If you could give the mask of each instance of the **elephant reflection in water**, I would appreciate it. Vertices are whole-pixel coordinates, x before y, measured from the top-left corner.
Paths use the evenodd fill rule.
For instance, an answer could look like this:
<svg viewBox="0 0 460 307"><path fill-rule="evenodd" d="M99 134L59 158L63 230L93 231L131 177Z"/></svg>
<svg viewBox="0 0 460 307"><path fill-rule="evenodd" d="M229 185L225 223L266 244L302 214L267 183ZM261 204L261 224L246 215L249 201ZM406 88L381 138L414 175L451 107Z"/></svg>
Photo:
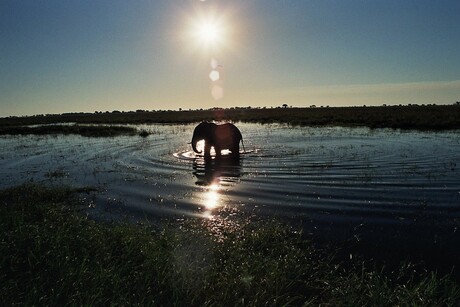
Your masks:
<svg viewBox="0 0 460 307"><path fill-rule="evenodd" d="M235 158L239 158L239 146L240 140L244 148L242 135L239 129L235 125L228 123L217 125L217 124L204 121L199 124L194 130L191 144L194 152L201 153L201 151L197 149L197 142L203 140L204 140L204 155L205 159L210 159L211 155L210 152L212 146L216 153L216 159L221 158L221 152L223 149L227 149L231 151L231 157Z"/></svg>
<svg viewBox="0 0 460 307"><path fill-rule="evenodd" d="M210 160L205 159L204 161L196 159L193 164L193 173L197 178L196 184L202 186L209 186L217 183L224 177L226 182L236 182L241 175L241 164L240 159L236 158L225 157L225 158Z"/></svg>

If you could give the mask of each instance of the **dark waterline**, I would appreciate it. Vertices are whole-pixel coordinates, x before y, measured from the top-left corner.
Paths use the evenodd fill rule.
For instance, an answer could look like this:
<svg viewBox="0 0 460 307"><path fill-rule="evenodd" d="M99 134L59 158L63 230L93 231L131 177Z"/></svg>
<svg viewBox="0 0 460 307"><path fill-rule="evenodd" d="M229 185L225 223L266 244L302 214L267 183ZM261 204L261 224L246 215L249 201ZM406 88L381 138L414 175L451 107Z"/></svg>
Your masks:
<svg viewBox="0 0 460 307"><path fill-rule="evenodd" d="M411 254L420 255L422 259L455 264L460 258L460 137L458 132L401 132L385 129L325 127L319 128L292 128L282 125L238 124L245 140L246 152L238 162L228 159L206 163L201 157L196 157L189 146L194 125L165 125L135 126L151 133L147 138L132 136L96 139L73 136L40 136L0 137L1 188L7 187L30 181L77 186L95 186L102 191L89 197L91 212L107 218L170 218L181 219L190 216L200 216L221 225L231 221L231 217L242 212L261 217L280 217L303 227L304 233L320 241L342 244L354 249L388 253L389 257Z"/></svg>

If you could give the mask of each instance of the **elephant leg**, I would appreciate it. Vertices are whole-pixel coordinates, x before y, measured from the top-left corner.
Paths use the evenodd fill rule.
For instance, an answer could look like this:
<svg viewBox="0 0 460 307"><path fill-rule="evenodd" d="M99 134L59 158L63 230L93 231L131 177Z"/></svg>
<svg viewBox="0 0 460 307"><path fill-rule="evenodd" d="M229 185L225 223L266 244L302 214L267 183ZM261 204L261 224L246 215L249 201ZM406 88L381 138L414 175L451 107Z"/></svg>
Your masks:
<svg viewBox="0 0 460 307"><path fill-rule="evenodd" d="M220 158L221 156L221 150L223 150L219 147L215 146L214 148L216 153L216 158Z"/></svg>
<svg viewBox="0 0 460 307"><path fill-rule="evenodd" d="M211 156L210 154L211 146L205 142L204 151L204 157L206 158L210 158Z"/></svg>
<svg viewBox="0 0 460 307"><path fill-rule="evenodd" d="M233 156L239 156L240 151L239 150L239 143L235 145L231 148L231 152Z"/></svg>

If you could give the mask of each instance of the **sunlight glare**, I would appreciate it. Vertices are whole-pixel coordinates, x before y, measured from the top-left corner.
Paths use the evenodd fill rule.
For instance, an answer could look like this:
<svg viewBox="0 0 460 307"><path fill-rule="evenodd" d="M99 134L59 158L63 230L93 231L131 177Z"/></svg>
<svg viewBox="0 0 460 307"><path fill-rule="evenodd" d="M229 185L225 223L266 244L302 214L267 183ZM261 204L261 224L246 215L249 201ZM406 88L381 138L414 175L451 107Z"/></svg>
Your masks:
<svg viewBox="0 0 460 307"><path fill-rule="evenodd" d="M207 20L209 21L202 21L202 23L198 26L197 30L197 34L198 36L203 42L208 43L213 43L217 41L222 34L221 31L220 27L214 22Z"/></svg>
<svg viewBox="0 0 460 307"><path fill-rule="evenodd" d="M197 150L201 152L200 156L201 155L204 155L205 141L206 140L201 140L197 142L196 146ZM211 147L210 154L211 156L215 155L215 151L214 147ZM195 156L196 158L196 153Z"/></svg>
<svg viewBox="0 0 460 307"><path fill-rule="evenodd" d="M203 152L204 150L205 141L203 140L201 140L197 142L196 147L198 151Z"/></svg>
<svg viewBox="0 0 460 307"><path fill-rule="evenodd" d="M213 184L209 186L209 190L207 191L206 196L204 202L204 206L205 206L207 210L211 210L215 209L218 205L219 199L219 192L218 194L219 187L217 184Z"/></svg>
<svg viewBox="0 0 460 307"><path fill-rule="evenodd" d="M211 11L199 12L194 17L190 16L188 26L187 24L188 37L192 44L193 44L204 52L213 52L225 48L228 42L228 21L226 21L224 16L215 13Z"/></svg>

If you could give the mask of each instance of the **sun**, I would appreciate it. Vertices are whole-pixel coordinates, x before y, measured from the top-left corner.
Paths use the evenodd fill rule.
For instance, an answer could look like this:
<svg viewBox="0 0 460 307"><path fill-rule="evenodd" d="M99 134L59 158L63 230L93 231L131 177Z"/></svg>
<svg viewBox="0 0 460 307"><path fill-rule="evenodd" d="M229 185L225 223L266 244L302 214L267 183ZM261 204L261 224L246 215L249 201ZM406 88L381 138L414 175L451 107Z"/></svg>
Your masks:
<svg viewBox="0 0 460 307"><path fill-rule="evenodd" d="M216 43L221 39L222 39L223 32L222 34L222 28L215 22L207 20L203 21L202 21L197 25L196 32L197 38L203 43L208 44L212 44Z"/></svg>
<svg viewBox="0 0 460 307"><path fill-rule="evenodd" d="M208 48L213 47L218 47L224 43L225 37L225 33L224 28L222 23L215 19L207 17L209 18L203 18L196 20L193 29L193 35L195 39L197 44L203 47Z"/></svg>
<svg viewBox="0 0 460 307"><path fill-rule="evenodd" d="M190 16L188 20L188 25L186 26L188 34L186 35L189 42L196 47L204 51L210 51L214 52L226 47L228 43L229 27L228 22L223 15L214 14L211 12L201 12L201 14L197 14L194 16Z"/></svg>

